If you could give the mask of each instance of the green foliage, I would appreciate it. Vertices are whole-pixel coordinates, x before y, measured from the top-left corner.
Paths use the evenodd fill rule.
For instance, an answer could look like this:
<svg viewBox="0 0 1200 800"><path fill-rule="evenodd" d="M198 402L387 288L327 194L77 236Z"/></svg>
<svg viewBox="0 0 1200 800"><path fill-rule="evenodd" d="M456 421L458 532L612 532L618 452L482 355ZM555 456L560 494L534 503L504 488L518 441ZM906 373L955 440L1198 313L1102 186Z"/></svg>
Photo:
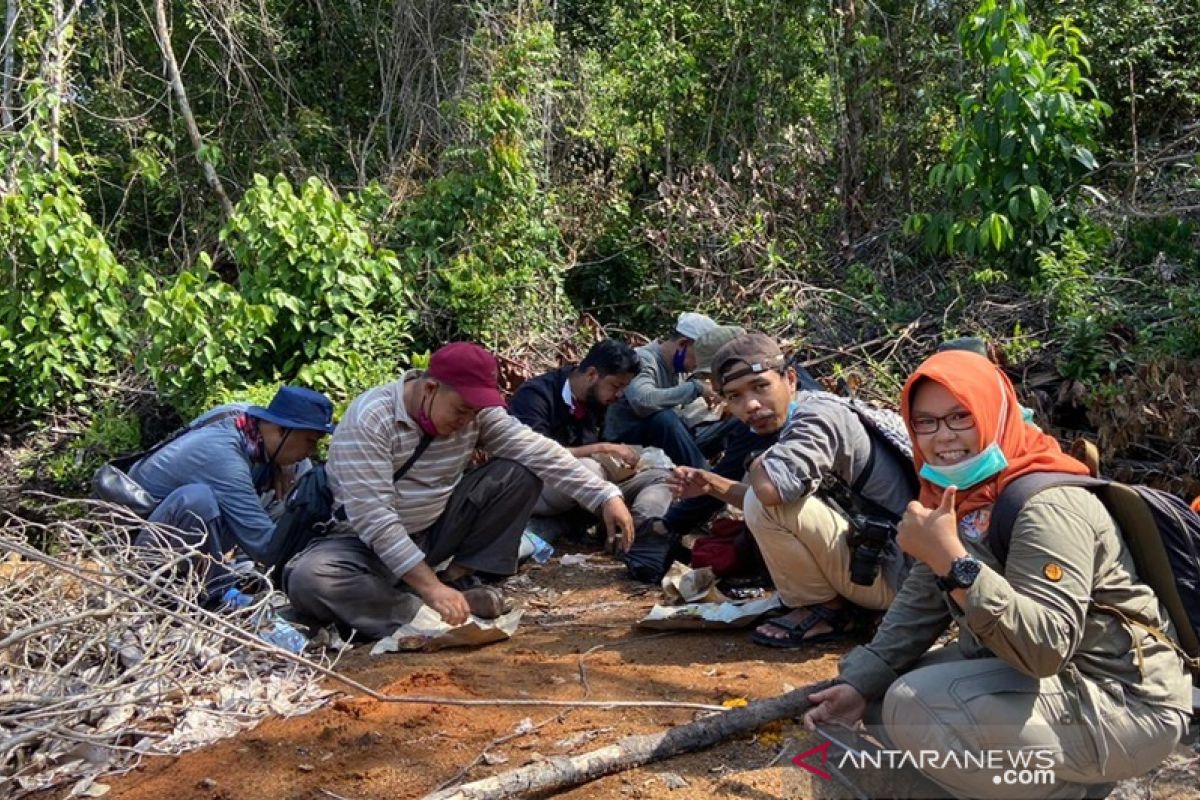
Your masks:
<svg viewBox="0 0 1200 800"><path fill-rule="evenodd" d="M275 307L247 303L236 290L213 273L210 260L205 254L194 268L181 271L171 281L159 282L148 273L143 274L139 288L145 317L147 341L139 356L140 366L147 371L162 395L187 416L203 411L203 402L214 388L227 383L237 385L243 378L260 373L270 363L263 363L271 343L267 334L277 315Z"/></svg>
<svg viewBox="0 0 1200 800"><path fill-rule="evenodd" d="M81 435L69 439L67 445L58 452L45 459L38 470L56 486L65 491L80 492L87 487L94 472L107 460L118 454L137 452L142 446L139 420L135 413L110 400L99 408L82 429Z"/></svg>
<svg viewBox="0 0 1200 800"><path fill-rule="evenodd" d="M44 408L67 399L82 400L87 378L109 374L123 363L122 355L127 341L125 288L128 274L85 209L76 183L77 169L69 154L60 150L58 166L49 165L50 143L39 122L0 142L0 172L13 177L9 188L0 198L0 274L12 277L8 288L0 296L0 419L16 412Z"/></svg>
<svg viewBox="0 0 1200 800"><path fill-rule="evenodd" d="M448 337L464 337L495 343L507 332L533 329L562 317L560 233L552 215L553 198L539 177L540 145L535 128L534 104L550 90L546 69L556 56L552 27L545 23L515 23L503 37L485 28L475 46L487 54L489 73L453 111L461 121L463 142L445 155L448 170L428 184L422 194L402 210L399 231L408 244L403 253L410 270L433 277L429 301L436 325Z"/></svg>
<svg viewBox="0 0 1200 800"><path fill-rule="evenodd" d="M142 361L161 391L189 413L199 412L217 385L240 386L258 381L293 380L338 396L359 391L394 371L411 336L410 292L395 255L370 243L361 214L378 214L375 192L339 201L323 183L311 177L297 194L282 176L271 182L260 176L238 204L222 236L240 272L237 289L216 276L207 255L164 287L146 275L141 287L150 338Z"/></svg>
<svg viewBox="0 0 1200 800"><path fill-rule="evenodd" d="M980 82L958 99L962 126L950 147L949 160L930 170L930 185L943 193L944 211L910 216L905 226L909 233L922 233L929 251L985 257L1001 254L1026 271L1037 248L1055 242L1075 221L1073 204L1085 175L1098 166L1092 151L1102 118L1112 110L1095 96L1095 87L1086 76L1091 67L1080 49L1086 40L1081 30L1065 20L1053 26L1045 37L1030 30L1024 0L985 0L958 27L963 52L983 69Z"/></svg>
<svg viewBox="0 0 1200 800"><path fill-rule="evenodd" d="M242 197L221 236L238 267L240 294L247 304L275 309L267 335L274 348L273 368L286 377L294 375L318 390L345 391L367 359L382 356L409 340L407 308L411 308L413 293L395 254L372 244L363 219L363 206L378 203L377 190L368 191L366 200L353 195L343 201L336 198L329 187L311 176L296 193L283 175L271 181L257 175L253 187ZM365 331L374 328L388 339L371 338Z"/></svg>

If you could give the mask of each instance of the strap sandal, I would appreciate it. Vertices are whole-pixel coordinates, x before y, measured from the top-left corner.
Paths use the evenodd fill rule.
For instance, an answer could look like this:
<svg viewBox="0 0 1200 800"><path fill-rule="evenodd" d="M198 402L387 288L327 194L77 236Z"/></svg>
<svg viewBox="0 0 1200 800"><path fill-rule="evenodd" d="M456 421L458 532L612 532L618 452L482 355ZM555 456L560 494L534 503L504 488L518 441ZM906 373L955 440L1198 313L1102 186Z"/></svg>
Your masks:
<svg viewBox="0 0 1200 800"><path fill-rule="evenodd" d="M798 620L790 620L785 617L778 617L767 621L752 633L750 638L753 643L764 646L781 649L797 649L812 645L846 640L851 637L853 616L849 608L834 609L823 605L803 606L808 615ZM808 636L808 632L822 622L830 626L830 631ZM761 631L762 627L772 628L785 632L784 636L769 635Z"/></svg>

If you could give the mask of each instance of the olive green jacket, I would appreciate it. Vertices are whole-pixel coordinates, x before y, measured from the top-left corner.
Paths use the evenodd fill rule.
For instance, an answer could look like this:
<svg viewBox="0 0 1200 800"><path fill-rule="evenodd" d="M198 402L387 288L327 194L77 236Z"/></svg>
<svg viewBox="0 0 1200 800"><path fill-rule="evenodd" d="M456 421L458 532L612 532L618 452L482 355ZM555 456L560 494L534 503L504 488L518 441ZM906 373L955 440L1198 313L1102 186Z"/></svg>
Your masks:
<svg viewBox="0 0 1200 800"><path fill-rule="evenodd" d="M1145 703L1191 712L1191 681L1181 658L1170 647L1100 606L1118 610L1129 619L1170 631L1167 616L1149 587L1138 580L1131 555L1107 510L1093 494L1079 487L1056 487L1039 492L1019 513L1014 524L1007 564L1003 569L986 544L970 514L959 523L959 538L969 553L984 564L961 609L935 585L936 578L926 564L915 564L870 644L855 649L842 660L840 677L870 700L881 697L896 678L929 650L954 619L961 629L957 644L966 658L996 656L1031 677L1044 678L1072 669L1100 684L1115 689L1114 682Z"/></svg>

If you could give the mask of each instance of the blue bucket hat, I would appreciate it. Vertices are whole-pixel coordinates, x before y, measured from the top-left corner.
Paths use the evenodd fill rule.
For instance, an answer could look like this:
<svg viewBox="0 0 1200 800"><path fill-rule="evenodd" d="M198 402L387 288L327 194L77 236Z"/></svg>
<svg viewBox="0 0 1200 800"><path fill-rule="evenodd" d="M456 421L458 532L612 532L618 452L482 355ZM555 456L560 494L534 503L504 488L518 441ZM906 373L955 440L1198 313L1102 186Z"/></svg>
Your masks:
<svg viewBox="0 0 1200 800"><path fill-rule="evenodd" d="M284 386L278 390L267 408L252 405L247 408L246 413L258 419L264 420L286 428L316 431L327 434L332 434L335 427L332 420L333 404L324 394L307 388L288 386Z"/></svg>

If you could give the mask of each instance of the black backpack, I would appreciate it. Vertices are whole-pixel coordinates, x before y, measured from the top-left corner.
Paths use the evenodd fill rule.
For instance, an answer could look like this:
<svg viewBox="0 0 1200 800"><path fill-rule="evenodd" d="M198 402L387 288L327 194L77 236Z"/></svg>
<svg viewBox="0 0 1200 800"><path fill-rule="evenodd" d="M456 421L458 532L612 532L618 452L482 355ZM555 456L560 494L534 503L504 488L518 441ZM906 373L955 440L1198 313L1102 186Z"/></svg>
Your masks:
<svg viewBox="0 0 1200 800"><path fill-rule="evenodd" d="M1100 478L1062 473L1034 473L1016 479L1004 489L993 508L987 541L990 548L1001 564L1006 564L1014 523L1021 509L1033 496L1045 489L1057 486L1076 486L1088 489L1100 499L1118 526L1134 560L1140 579L1150 586L1166 610L1174 628L1176 642L1154 626L1122 616L1124 621L1137 626L1176 649L1191 668L1195 684L1200 685L1200 516L1176 495L1141 485L1128 485Z"/></svg>
<svg viewBox="0 0 1200 800"><path fill-rule="evenodd" d="M853 411L862 424L872 443L869 459L853 483L847 484L840 480L830 482L818 491L826 500L831 499L849 515L861 513L889 522L894 526L900 520L894 513L864 495L863 490L873 474L879 449L885 449L902 468L902 476L911 498L917 499L920 487L919 480L913 465L912 448L904 421L896 412L875 406L853 397L848 398L826 392L818 392L820 399L835 402Z"/></svg>
<svg viewBox="0 0 1200 800"><path fill-rule="evenodd" d="M300 476L286 498L283 512L277 521L271 544L271 553L265 560L272 568L271 577L276 586L282 586L282 569L292 557L307 547L312 540L325 534L333 517L333 499L324 464L318 464Z"/></svg>

